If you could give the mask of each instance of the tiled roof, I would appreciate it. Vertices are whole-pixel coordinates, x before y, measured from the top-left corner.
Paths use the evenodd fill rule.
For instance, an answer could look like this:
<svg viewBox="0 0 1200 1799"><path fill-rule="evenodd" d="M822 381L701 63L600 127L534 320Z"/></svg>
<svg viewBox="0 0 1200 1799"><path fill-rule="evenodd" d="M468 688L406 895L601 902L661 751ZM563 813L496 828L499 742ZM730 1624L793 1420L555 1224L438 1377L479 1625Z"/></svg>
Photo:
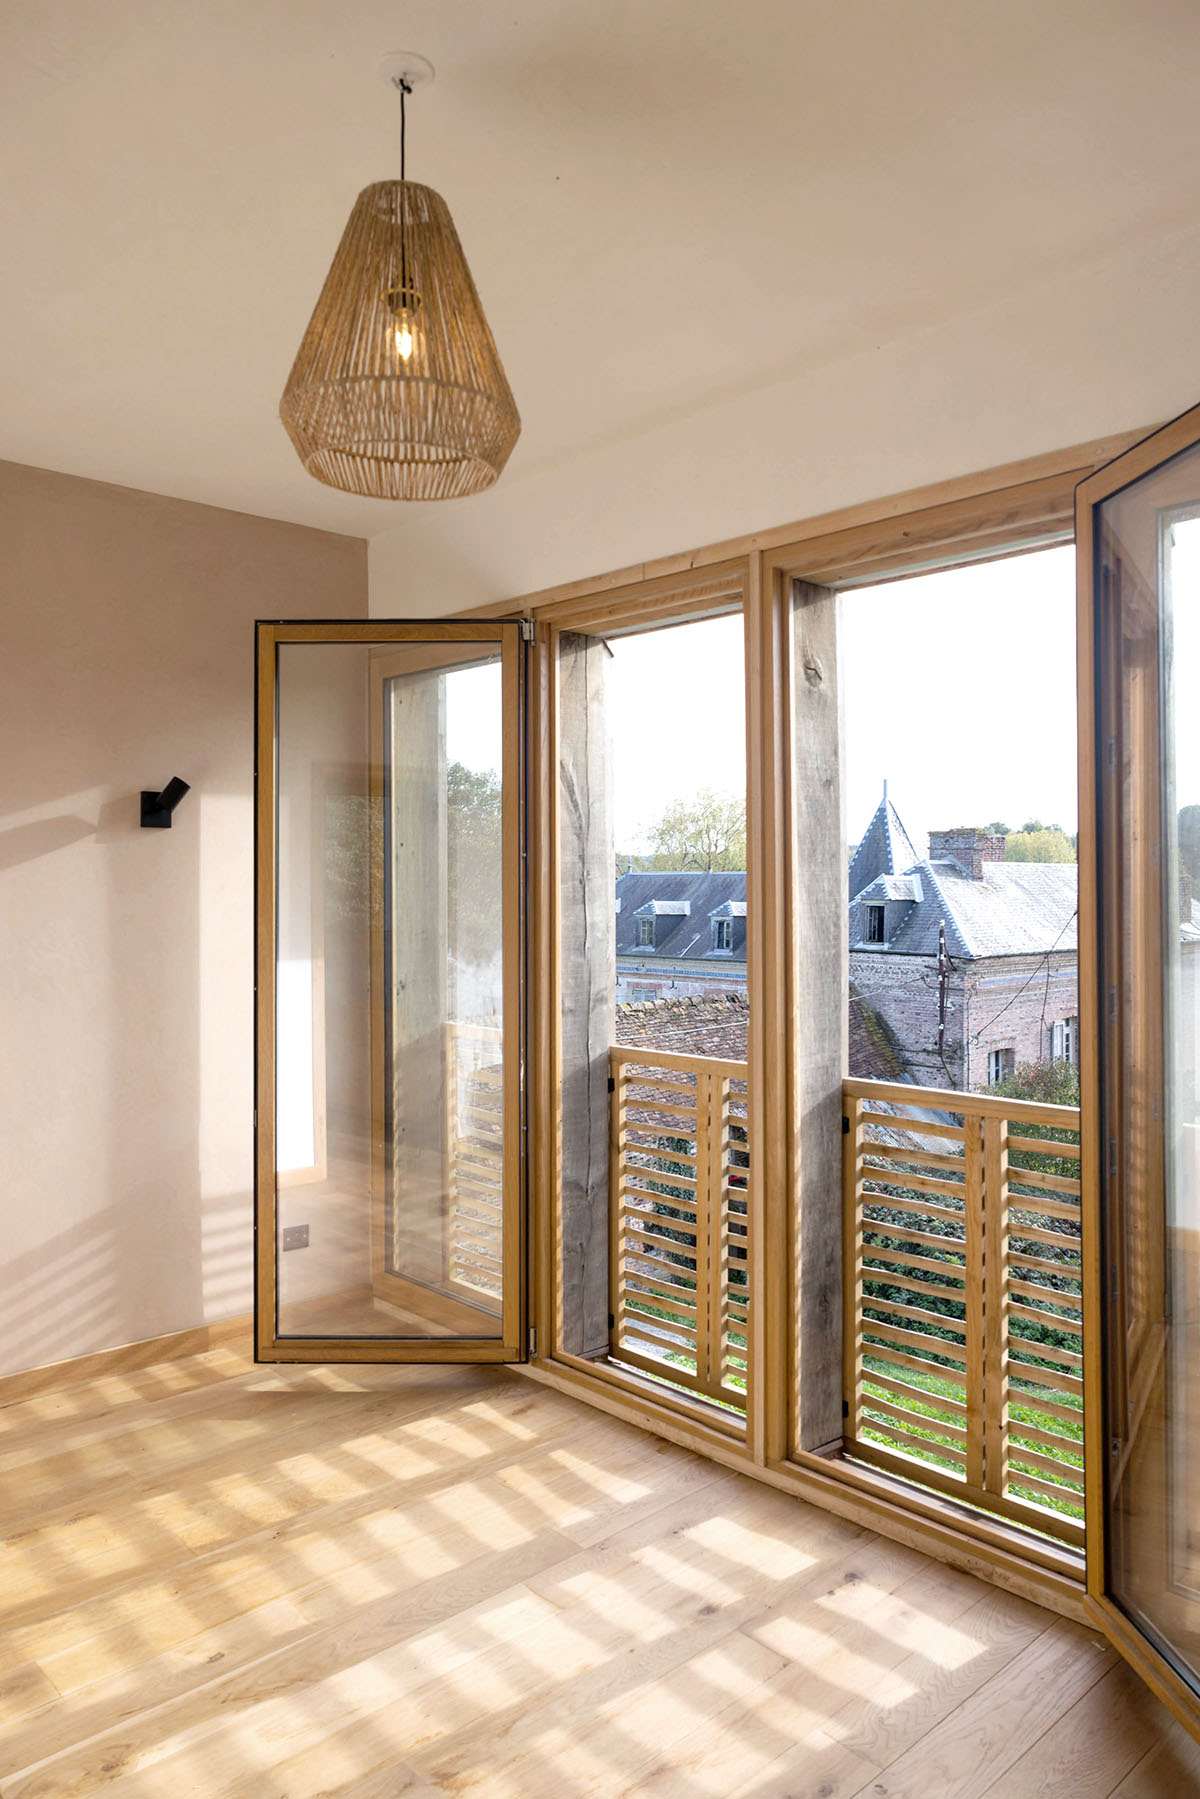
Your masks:
<svg viewBox="0 0 1200 1799"><path fill-rule="evenodd" d="M623 1047L653 1049L739 1061L746 1060L749 1001L745 994L723 994L622 1004L616 1007L616 1042ZM851 985L849 1016L849 1073L855 1077L895 1082L907 1079L904 1063L891 1031L864 998Z"/></svg>
<svg viewBox="0 0 1200 1799"><path fill-rule="evenodd" d="M616 1041L619 1046L660 1050L738 1061L746 1061L749 1006L746 994L722 994L622 1004L616 1007Z"/></svg>
<svg viewBox="0 0 1200 1799"><path fill-rule="evenodd" d="M894 1082L907 1081L908 1073L896 1039L887 1024L862 996L851 982L849 993L849 1074L854 1078Z"/></svg>
<svg viewBox="0 0 1200 1799"><path fill-rule="evenodd" d="M681 958L745 963L746 956L746 872L651 871L628 873L617 878L616 951L618 956ZM712 922L715 917L732 920L732 948L716 952ZM637 918L654 917L655 941L652 949L638 943Z"/></svg>

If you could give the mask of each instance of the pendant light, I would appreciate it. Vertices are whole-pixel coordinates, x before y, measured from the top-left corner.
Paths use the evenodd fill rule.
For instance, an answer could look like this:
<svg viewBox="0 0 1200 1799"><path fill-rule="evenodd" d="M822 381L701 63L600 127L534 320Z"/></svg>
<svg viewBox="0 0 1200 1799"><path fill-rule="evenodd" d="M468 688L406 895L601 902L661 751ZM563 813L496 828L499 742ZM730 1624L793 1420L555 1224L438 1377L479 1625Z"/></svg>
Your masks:
<svg viewBox="0 0 1200 1799"><path fill-rule="evenodd" d="M385 57L379 72L399 92L401 109L401 179L368 185L356 201L287 381L280 405L281 419L306 469L317 479L343 491L386 499L419 500L461 497L484 490L497 480L520 434L520 419L448 208L437 192L405 178L405 103L415 84L433 78L432 66L410 52Z"/></svg>

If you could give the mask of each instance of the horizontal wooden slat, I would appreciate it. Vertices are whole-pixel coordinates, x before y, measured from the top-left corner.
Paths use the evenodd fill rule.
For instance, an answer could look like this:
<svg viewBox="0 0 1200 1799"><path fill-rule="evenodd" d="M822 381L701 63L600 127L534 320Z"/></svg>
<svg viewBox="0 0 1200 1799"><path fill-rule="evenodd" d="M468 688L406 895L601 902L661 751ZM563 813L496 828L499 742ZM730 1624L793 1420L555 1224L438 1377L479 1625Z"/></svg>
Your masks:
<svg viewBox="0 0 1200 1799"><path fill-rule="evenodd" d="M1053 1313L1039 1307L1033 1307L1014 1300L1010 1305L1010 1316L1081 1338L1082 1334L1081 1322Z"/></svg>
<svg viewBox="0 0 1200 1799"><path fill-rule="evenodd" d="M939 1248L950 1254L965 1255L965 1242L962 1237L940 1236L930 1233L923 1233L917 1228L910 1228L904 1224L881 1221L864 1220L862 1225L865 1254L891 1254L890 1250L866 1241L868 1235L884 1235L923 1246ZM956 1220L960 1228L963 1220Z"/></svg>
<svg viewBox="0 0 1200 1799"><path fill-rule="evenodd" d="M1023 1151L1028 1150L1035 1155L1060 1155L1076 1163L1079 1159L1079 1142L1055 1142L1045 1137L1016 1137L1010 1131L1006 1141L1010 1150Z"/></svg>
<svg viewBox="0 0 1200 1799"><path fill-rule="evenodd" d="M964 1223L964 1215L931 1202L923 1204L900 1195L880 1195L864 1191L863 1200L864 1207L902 1212L908 1215L917 1215L962 1227ZM868 1229L887 1229L886 1221L868 1219L864 1213L864 1224Z"/></svg>
<svg viewBox="0 0 1200 1799"><path fill-rule="evenodd" d="M943 1089L918 1087L850 1078L843 1082L843 1091L847 1096L896 1104L908 1109L916 1108L963 1115L968 1112L977 1118L999 1118L1009 1122L1022 1122L1079 1132L1079 1109L982 1094L956 1094ZM894 1128L903 1128L906 1120L888 1120ZM959 1105L949 1102L962 1101Z"/></svg>
<svg viewBox="0 0 1200 1799"><path fill-rule="evenodd" d="M1026 1365L1026 1359L1034 1356L1057 1365L1072 1368L1080 1366L1081 1356L1079 1350L1068 1350L1014 1333L1010 1333L1009 1351L1010 1355L1010 1367L1019 1356L1022 1365Z"/></svg>
<svg viewBox="0 0 1200 1799"><path fill-rule="evenodd" d="M967 1429L945 1419L932 1417L909 1408L898 1406L878 1395L864 1392L863 1399L864 1411L883 1416L900 1424L919 1425L940 1435L945 1434L953 1441L965 1444L967 1440Z"/></svg>
<svg viewBox="0 0 1200 1799"><path fill-rule="evenodd" d="M864 1155L875 1161L883 1160L900 1164L956 1170L961 1173L964 1169L964 1157L933 1151L916 1150L896 1145L871 1143L865 1146Z"/></svg>
<svg viewBox="0 0 1200 1799"><path fill-rule="evenodd" d="M1073 1317L1081 1315L1082 1296L1045 1285L1013 1278L1009 1283L1010 1294L1043 1301L1047 1305L1065 1308Z"/></svg>
<svg viewBox="0 0 1200 1799"><path fill-rule="evenodd" d="M963 1287L953 1288L898 1271L880 1270L864 1265L863 1273L864 1291L868 1284L884 1285L902 1290L965 1303L966 1292ZM872 1296L869 1303L878 1305L888 1303Z"/></svg>
<svg viewBox="0 0 1200 1799"><path fill-rule="evenodd" d="M874 1419L864 1419L863 1428L880 1434L909 1454L917 1456L933 1456L961 1467L965 1466L965 1453L956 1445L930 1441L901 1430L889 1423Z"/></svg>
<svg viewBox="0 0 1200 1799"><path fill-rule="evenodd" d="M862 1175L865 1182L872 1183L883 1182L907 1192L961 1198L965 1195L965 1184L917 1174L905 1174L872 1165L869 1161L864 1161Z"/></svg>
<svg viewBox="0 0 1200 1799"><path fill-rule="evenodd" d="M966 1366L965 1352L961 1346L942 1338L934 1338L874 1319L864 1318L862 1324L864 1339L869 1336L908 1351L918 1350L930 1354L935 1353L958 1366ZM929 1362L927 1371L936 1375L939 1371L936 1363ZM864 1353L868 1352L864 1340Z"/></svg>
<svg viewBox="0 0 1200 1799"><path fill-rule="evenodd" d="M1011 1479L1010 1486L1026 1488L1056 1503L1079 1506L1082 1510L1082 1493L1076 1492L1073 1488L1059 1485L1054 1482L1044 1480L1036 1475L1015 1471Z"/></svg>
<svg viewBox="0 0 1200 1799"><path fill-rule="evenodd" d="M961 1142L965 1141L964 1126L873 1112L864 1110L860 1117L864 1126L890 1130L894 1133L900 1131L910 1137L927 1137ZM868 1146L875 1140L867 1138Z"/></svg>
<svg viewBox="0 0 1200 1799"><path fill-rule="evenodd" d="M965 1319L932 1311L902 1302L869 1295L863 1297L864 1315L868 1311L888 1317L896 1317L943 1330L949 1330L961 1335L965 1329Z"/></svg>
<svg viewBox="0 0 1200 1799"><path fill-rule="evenodd" d="M1012 1454L1016 1454L1018 1441L1055 1450L1060 1450L1082 1457L1083 1451L1082 1441L1036 1427L1019 1420L1013 1420L1010 1425L1011 1446ZM1070 1471L1070 1464L1063 1464L1066 1469ZM1082 1477L1083 1470L1081 1466L1078 1471Z"/></svg>
<svg viewBox="0 0 1200 1799"><path fill-rule="evenodd" d="M947 1410L952 1419L965 1415L967 1410L966 1402L938 1393L931 1393L910 1384L898 1381L889 1375L875 1369L865 1369L863 1377L864 1383L881 1386L894 1395Z"/></svg>
<svg viewBox="0 0 1200 1799"><path fill-rule="evenodd" d="M1010 1400L1035 1408L1038 1401L1019 1391L1010 1384L1019 1380L1073 1394L1082 1397L1083 1385L1081 1378L1056 1368L1040 1368L1015 1360L1010 1356L1009 1366Z"/></svg>

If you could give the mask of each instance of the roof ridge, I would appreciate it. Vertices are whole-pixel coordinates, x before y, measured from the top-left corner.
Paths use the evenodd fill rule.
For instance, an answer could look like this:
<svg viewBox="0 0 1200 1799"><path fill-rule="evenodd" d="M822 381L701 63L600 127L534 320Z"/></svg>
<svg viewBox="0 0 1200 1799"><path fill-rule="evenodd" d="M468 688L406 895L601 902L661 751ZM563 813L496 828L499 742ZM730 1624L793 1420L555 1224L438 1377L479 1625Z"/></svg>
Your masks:
<svg viewBox="0 0 1200 1799"><path fill-rule="evenodd" d="M931 860L926 858L923 865L928 868L930 881L940 901L948 922L961 947L961 952L967 959L978 959L979 953L971 945L953 907L952 902L942 887Z"/></svg>

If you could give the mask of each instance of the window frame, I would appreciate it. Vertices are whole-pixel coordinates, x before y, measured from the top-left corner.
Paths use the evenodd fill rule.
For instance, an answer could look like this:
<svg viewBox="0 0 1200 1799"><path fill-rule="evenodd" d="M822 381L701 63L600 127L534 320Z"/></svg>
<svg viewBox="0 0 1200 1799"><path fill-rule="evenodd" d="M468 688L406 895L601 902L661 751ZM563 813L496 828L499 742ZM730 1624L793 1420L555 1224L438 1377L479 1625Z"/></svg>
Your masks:
<svg viewBox="0 0 1200 1799"><path fill-rule="evenodd" d="M794 904L793 820L792 607L795 582L818 582L841 591L1072 541L1076 485L1145 434L1138 430L921 489L479 609L491 616L520 612L533 621L531 783L533 877L530 898L533 1031L532 1294L537 1347L528 1364L533 1375L615 1414L801 1496L986 1573L1056 1609L1077 1610L1082 1583L1077 1557L877 1475L795 1447L792 1355L798 1044L792 1033L798 934L806 927ZM748 895L747 991L750 1004L750 1134L755 1146L748 1193L751 1228L752 1357L744 1441L710 1410L640 1380L567 1355L558 1344L557 1033L560 992L557 841L558 745L555 710L558 631L613 635L736 610L741 606L746 640Z"/></svg>

